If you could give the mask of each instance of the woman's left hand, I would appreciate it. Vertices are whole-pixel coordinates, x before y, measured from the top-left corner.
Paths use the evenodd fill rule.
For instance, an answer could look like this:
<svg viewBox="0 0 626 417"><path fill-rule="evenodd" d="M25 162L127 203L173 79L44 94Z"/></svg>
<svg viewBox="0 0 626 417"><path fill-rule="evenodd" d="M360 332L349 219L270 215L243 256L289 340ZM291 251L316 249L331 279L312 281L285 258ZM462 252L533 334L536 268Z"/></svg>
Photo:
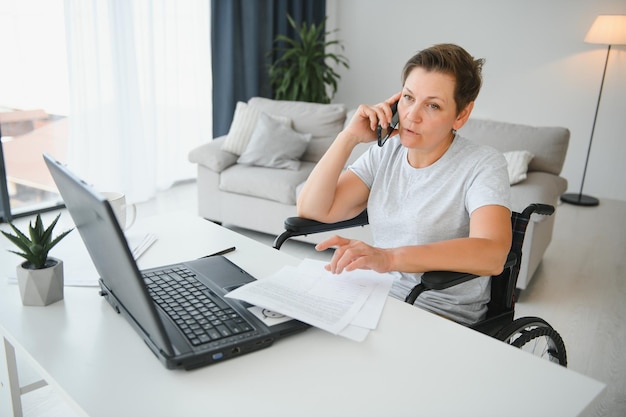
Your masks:
<svg viewBox="0 0 626 417"><path fill-rule="evenodd" d="M376 248L369 245L361 241L348 239L339 236L335 236L316 245L316 250L322 251L332 247L336 248L330 263L325 268L334 274L339 274L344 271L352 271L358 269L367 269L382 273L391 271L392 259L392 250Z"/></svg>

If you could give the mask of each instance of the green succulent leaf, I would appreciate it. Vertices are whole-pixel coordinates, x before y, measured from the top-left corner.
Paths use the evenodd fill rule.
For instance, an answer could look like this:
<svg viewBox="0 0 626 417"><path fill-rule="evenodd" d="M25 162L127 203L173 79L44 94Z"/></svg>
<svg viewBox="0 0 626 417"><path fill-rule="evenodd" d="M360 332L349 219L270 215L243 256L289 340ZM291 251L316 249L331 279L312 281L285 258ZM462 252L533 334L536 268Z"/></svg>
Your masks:
<svg viewBox="0 0 626 417"><path fill-rule="evenodd" d="M40 244L34 243L36 244L33 244L29 247L29 251L34 255L36 256L40 256L44 251L44 247Z"/></svg>
<svg viewBox="0 0 626 417"><path fill-rule="evenodd" d="M59 234L56 238L52 239L53 230L60 217L60 213L46 229L38 213L34 225L30 221L28 229L29 236L28 236L15 227L12 223L8 223L15 233L15 235L2 231L2 234L23 252L9 251L23 257L37 269L44 268L47 260L49 251L74 229L71 229Z"/></svg>

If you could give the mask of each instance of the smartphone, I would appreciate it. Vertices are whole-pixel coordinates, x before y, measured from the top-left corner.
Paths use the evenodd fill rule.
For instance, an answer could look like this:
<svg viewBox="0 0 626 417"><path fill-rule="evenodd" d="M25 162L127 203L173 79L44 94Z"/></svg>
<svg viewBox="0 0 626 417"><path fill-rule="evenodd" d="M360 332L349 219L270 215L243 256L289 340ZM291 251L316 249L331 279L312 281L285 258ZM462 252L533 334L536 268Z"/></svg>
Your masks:
<svg viewBox="0 0 626 417"><path fill-rule="evenodd" d="M392 114L392 119L387 129L385 134L383 134L383 128L379 125L377 128L378 146L382 147L396 128L399 122L399 117L397 111L398 100L391 106Z"/></svg>

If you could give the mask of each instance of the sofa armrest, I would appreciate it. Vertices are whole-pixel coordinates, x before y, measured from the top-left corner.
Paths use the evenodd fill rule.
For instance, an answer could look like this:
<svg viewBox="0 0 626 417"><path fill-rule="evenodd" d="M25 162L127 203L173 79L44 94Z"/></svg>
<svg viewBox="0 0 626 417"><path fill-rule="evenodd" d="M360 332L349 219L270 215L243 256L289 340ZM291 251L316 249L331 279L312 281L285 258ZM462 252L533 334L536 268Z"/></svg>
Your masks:
<svg viewBox="0 0 626 417"><path fill-rule="evenodd" d="M534 202L553 205L557 204L560 196L567 190L567 181L565 178L549 173L537 171L528 172L527 179L511 187L512 210L520 212L527 206L529 202ZM535 218L543 219L543 216L532 216Z"/></svg>
<svg viewBox="0 0 626 417"><path fill-rule="evenodd" d="M235 154L221 150L222 142L226 139L226 135L204 143L190 151L188 155L188 161L202 165L217 173L221 172L225 169L235 164L238 158L239 157Z"/></svg>

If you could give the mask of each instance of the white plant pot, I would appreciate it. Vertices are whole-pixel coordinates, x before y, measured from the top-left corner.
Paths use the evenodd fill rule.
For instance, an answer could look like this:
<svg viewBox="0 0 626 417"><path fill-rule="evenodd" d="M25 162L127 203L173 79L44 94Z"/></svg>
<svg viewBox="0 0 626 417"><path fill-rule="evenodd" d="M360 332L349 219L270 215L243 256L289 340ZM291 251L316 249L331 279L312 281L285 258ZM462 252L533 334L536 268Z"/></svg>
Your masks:
<svg viewBox="0 0 626 417"><path fill-rule="evenodd" d="M30 269L24 268L25 262L17 266L17 278L23 305L28 306L45 306L54 303L63 299L63 288L64 284L63 263L61 260L50 257L47 259L57 262L53 266L41 269Z"/></svg>

